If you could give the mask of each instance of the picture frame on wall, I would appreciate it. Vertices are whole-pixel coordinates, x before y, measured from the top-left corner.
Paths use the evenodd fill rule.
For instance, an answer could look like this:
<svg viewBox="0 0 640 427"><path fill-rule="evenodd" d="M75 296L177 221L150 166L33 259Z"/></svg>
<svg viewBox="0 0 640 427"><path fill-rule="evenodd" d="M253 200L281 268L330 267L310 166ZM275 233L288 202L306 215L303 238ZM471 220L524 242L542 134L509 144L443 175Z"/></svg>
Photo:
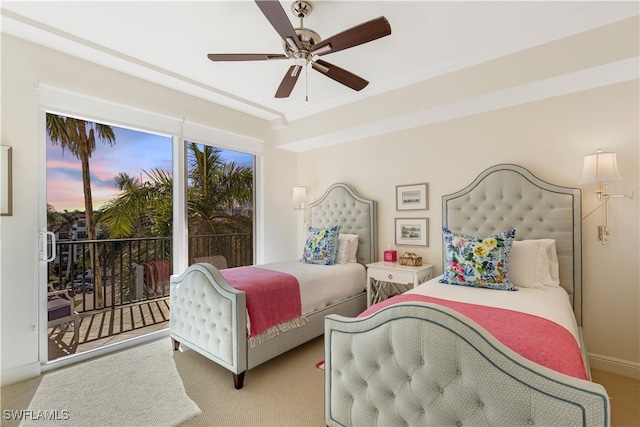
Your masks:
<svg viewBox="0 0 640 427"><path fill-rule="evenodd" d="M428 198L427 183L418 183L420 184L401 185L396 186L396 210L424 210L428 209Z"/></svg>
<svg viewBox="0 0 640 427"><path fill-rule="evenodd" d="M428 218L395 218L395 244L399 245L424 246L428 246Z"/></svg>
<svg viewBox="0 0 640 427"><path fill-rule="evenodd" d="M12 148L8 146L0 146L0 216L12 216Z"/></svg>

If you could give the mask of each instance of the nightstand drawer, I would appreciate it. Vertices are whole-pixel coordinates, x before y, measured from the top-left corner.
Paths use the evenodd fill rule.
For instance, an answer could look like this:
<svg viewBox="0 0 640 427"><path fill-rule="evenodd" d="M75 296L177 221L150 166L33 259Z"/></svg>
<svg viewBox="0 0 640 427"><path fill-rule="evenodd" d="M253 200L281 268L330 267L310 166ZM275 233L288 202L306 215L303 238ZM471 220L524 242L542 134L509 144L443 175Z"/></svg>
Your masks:
<svg viewBox="0 0 640 427"><path fill-rule="evenodd" d="M403 284L414 284L414 274L411 272L393 271L389 271L374 269L369 269L369 277L378 281L383 281L396 283Z"/></svg>

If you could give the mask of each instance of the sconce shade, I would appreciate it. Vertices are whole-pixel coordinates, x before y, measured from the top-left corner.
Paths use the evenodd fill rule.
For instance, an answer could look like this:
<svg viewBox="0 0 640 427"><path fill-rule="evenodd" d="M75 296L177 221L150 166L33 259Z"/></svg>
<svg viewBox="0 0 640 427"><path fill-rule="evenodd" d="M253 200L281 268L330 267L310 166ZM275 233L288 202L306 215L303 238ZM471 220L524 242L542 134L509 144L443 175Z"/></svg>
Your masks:
<svg viewBox="0 0 640 427"><path fill-rule="evenodd" d="M305 186L295 186L294 188L293 186L292 198L291 203L298 204L304 203L308 202L308 198L307 189Z"/></svg>
<svg viewBox="0 0 640 427"><path fill-rule="evenodd" d="M612 182L618 182L622 181L618 168L617 163L616 153L607 152L598 151L598 152L584 157L583 169L579 184L601 183Z"/></svg>

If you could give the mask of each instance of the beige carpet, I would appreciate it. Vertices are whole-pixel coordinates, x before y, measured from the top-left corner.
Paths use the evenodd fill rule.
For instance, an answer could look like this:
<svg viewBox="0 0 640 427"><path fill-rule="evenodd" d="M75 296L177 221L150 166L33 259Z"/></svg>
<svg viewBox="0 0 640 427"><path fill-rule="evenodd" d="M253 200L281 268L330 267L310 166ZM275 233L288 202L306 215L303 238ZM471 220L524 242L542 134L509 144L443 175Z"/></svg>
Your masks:
<svg viewBox="0 0 640 427"><path fill-rule="evenodd" d="M315 363L324 357L323 339L320 337L246 372L244 387L240 390L234 390L232 374L192 350L176 354L174 358L177 369L184 382L187 393L201 409L202 413L184 422L181 426L324 426L323 406L324 402L323 386L324 382L323 371L315 367Z"/></svg>
<svg viewBox="0 0 640 427"><path fill-rule="evenodd" d="M640 380L618 375L603 371L592 369L592 381L600 384L604 386L610 398L611 410L611 425L615 427L640 427Z"/></svg>

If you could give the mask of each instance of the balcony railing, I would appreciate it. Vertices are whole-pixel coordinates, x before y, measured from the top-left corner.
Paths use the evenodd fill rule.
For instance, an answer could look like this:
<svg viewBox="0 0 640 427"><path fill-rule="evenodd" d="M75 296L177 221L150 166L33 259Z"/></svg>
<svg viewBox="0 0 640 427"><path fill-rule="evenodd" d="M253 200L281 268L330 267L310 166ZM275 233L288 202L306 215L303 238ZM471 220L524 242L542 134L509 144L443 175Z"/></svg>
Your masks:
<svg viewBox="0 0 640 427"><path fill-rule="evenodd" d="M71 288L75 291L76 309L77 313L83 313L137 303L149 300L167 297L169 293L168 281L172 264L172 254L171 238L160 238L114 239L73 241L58 241L56 249L58 256L49 266L49 283L54 289ZM229 268L253 264L253 234L223 234L225 235L189 236L189 259L216 256L223 256ZM90 251L94 251L97 256L97 264L91 265ZM99 270L99 281L95 274Z"/></svg>

